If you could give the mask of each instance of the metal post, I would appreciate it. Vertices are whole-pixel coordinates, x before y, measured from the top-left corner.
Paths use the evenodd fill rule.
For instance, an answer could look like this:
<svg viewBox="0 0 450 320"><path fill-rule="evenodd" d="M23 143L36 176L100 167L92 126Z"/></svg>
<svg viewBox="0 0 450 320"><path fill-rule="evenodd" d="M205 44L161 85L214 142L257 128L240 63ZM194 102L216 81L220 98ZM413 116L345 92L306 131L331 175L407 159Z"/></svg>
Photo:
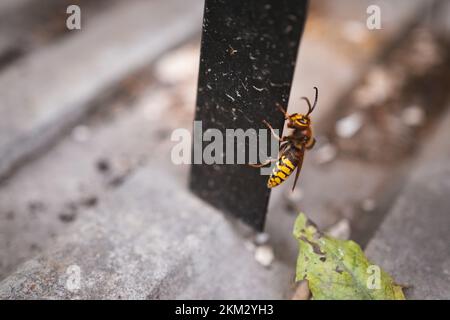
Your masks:
<svg viewBox="0 0 450 320"><path fill-rule="evenodd" d="M275 108L276 103L287 106L300 40L306 18L307 0L206 0L204 14L197 102L195 120L202 121L203 133L209 128L219 129L225 138L225 129L267 129L261 121L266 120L281 132L284 122L283 115ZM267 176L260 175L260 170L245 165L233 164L193 164L191 173L190 186L195 193L218 208L237 217L258 230L263 230L270 191L266 186ZM246 140L245 149L249 147ZM204 142L201 148L206 147Z"/></svg>

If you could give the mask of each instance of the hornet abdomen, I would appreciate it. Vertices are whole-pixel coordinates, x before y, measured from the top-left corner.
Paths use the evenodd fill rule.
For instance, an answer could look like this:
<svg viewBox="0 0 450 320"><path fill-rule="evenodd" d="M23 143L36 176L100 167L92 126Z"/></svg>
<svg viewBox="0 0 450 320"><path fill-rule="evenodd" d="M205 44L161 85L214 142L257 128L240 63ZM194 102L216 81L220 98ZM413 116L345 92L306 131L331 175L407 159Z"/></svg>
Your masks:
<svg viewBox="0 0 450 320"><path fill-rule="evenodd" d="M267 185L268 188L272 188L277 186L284 182L292 173L298 165L301 159L299 159L296 157L294 152L286 152L286 154L281 157L277 162L269 178Z"/></svg>

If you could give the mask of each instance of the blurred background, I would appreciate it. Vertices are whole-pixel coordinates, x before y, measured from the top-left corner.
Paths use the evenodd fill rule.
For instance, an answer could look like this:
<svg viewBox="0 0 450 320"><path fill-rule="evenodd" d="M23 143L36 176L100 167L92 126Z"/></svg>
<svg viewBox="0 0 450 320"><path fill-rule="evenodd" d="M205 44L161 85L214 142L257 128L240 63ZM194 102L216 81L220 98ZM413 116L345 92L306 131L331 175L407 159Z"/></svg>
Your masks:
<svg viewBox="0 0 450 320"><path fill-rule="evenodd" d="M197 222L188 212L211 211L207 204L178 201L176 194L186 192L189 168L170 163L171 133L176 128L191 128L194 115L203 8L202 0L108 0L1 0L0 8L0 297L119 298L223 298L290 298L295 290L293 279L297 245L290 233L297 213L304 210L322 229L337 237L355 240L364 247L377 239L376 233L402 194L417 166L434 166L423 154L428 142L437 135L450 137L450 129L441 129L449 104L450 72L450 1L407 0L397 1L322 0L312 1L300 48L289 106L289 113L305 111L300 96L311 96L313 85L320 88L319 105L312 117L318 145L306 157L298 188L291 194L292 180L272 192L265 234L257 234L222 217L202 218L191 231L181 230L181 234L201 234L203 252L220 252L214 245L221 247L225 256L235 256L234 263L218 257L222 269L211 275L217 260L198 265L203 257L170 258L187 239L180 237L179 221ZM58 291L66 265L81 264L84 256L89 263L81 268L94 285L82 293ZM173 200L173 213L154 207L141 220L138 201L156 203L165 197L167 203ZM81 7L81 30L68 30L66 8L73 3ZM381 8L381 30L370 30L366 27L367 7L374 4ZM448 286L450 253L447 248L435 273L438 281ZM144 242L162 255L120 258L121 250L136 251ZM225 284L228 272L243 272L240 284ZM441 298L441 293L422 294L419 284L414 297ZM373 245L372 255L382 260L386 252ZM243 279L254 275L253 292ZM229 237L225 245L208 237ZM153 210L163 217L151 221ZM136 180L142 188L136 192ZM134 273L139 280L130 280ZM166 187L164 180L173 181ZM165 221L172 214L172 222Z"/></svg>

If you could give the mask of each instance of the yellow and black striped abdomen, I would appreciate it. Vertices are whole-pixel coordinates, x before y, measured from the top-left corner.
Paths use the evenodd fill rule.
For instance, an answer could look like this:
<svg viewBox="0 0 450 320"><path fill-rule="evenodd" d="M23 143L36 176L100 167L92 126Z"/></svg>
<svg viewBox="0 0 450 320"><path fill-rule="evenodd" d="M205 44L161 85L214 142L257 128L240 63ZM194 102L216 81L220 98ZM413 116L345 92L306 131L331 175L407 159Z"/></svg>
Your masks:
<svg viewBox="0 0 450 320"><path fill-rule="evenodd" d="M277 186L284 182L292 173L296 167L298 162L296 159L289 157L283 155L277 162L268 181L267 186L268 188L272 188Z"/></svg>

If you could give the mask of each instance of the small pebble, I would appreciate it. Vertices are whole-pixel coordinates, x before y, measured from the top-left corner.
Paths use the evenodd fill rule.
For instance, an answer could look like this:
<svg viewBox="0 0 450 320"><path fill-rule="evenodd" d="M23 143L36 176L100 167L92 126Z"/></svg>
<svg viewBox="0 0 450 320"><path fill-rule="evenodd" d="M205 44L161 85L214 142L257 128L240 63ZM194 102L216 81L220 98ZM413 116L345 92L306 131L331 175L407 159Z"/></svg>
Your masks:
<svg viewBox="0 0 450 320"><path fill-rule="evenodd" d="M75 220L76 216L76 212L64 212L60 214L59 213L59 218L62 222L67 223L73 222Z"/></svg>
<svg viewBox="0 0 450 320"><path fill-rule="evenodd" d="M191 47L183 47L164 56L155 63L154 71L156 79L164 84L174 85L180 82L192 79L195 75L198 69L198 53L196 49Z"/></svg>
<svg viewBox="0 0 450 320"><path fill-rule="evenodd" d="M367 28L365 24L359 21L357 21L351 20L353 21L348 21L343 24L342 28L342 32L347 41L355 43L360 44L366 40L368 33L368 32Z"/></svg>
<svg viewBox="0 0 450 320"><path fill-rule="evenodd" d="M385 68L377 67L373 67L367 75L365 84L359 87L355 92L354 96L356 105L362 108L367 108L372 106L382 104L390 96L395 92L396 84L397 81L390 71Z"/></svg>
<svg viewBox="0 0 450 320"><path fill-rule="evenodd" d="M41 212L45 210L45 204L42 202L38 200L33 200L28 203L28 208L31 214L35 214Z"/></svg>
<svg viewBox="0 0 450 320"><path fill-rule="evenodd" d="M360 113L354 113L337 121L335 129L338 136L342 138L350 138L354 136L361 128L363 124L363 119Z"/></svg>
<svg viewBox="0 0 450 320"><path fill-rule="evenodd" d="M255 236L254 241L254 243L257 245L262 245L267 244L270 238L269 234L267 233L259 233Z"/></svg>
<svg viewBox="0 0 450 320"><path fill-rule="evenodd" d="M97 161L96 166L96 167L99 172L105 173L110 171L110 164L108 160L106 159L101 159Z"/></svg>
<svg viewBox="0 0 450 320"><path fill-rule="evenodd" d="M316 162L320 164L324 164L328 163L332 161L336 158L337 154L337 148L333 145L329 143L327 143L318 149L315 153Z"/></svg>
<svg viewBox="0 0 450 320"><path fill-rule="evenodd" d="M76 218L77 214L77 207L75 203L71 202L65 205L65 209L59 214L59 218L62 222L67 223L73 222Z"/></svg>
<svg viewBox="0 0 450 320"><path fill-rule="evenodd" d="M128 175L129 174L124 174L122 175L118 175L112 178L108 183L109 186L114 187L118 187L122 185L125 181Z"/></svg>
<svg viewBox="0 0 450 320"><path fill-rule="evenodd" d="M411 106L409 107L404 109L401 115L401 118L404 123L405 124L412 127L416 127L421 125L424 123L425 119L425 113L423 109L421 107L417 106Z"/></svg>
<svg viewBox="0 0 450 320"><path fill-rule="evenodd" d="M274 253L272 247L267 245L261 245L263 246L259 246L256 248L254 257L256 261L260 264L265 267L269 267L272 263L274 259Z"/></svg>
<svg viewBox="0 0 450 320"><path fill-rule="evenodd" d="M340 239L345 240L349 239L351 231L350 224L349 220L344 218L345 219L342 219L334 225L329 228L326 233L331 236Z"/></svg>
<svg viewBox="0 0 450 320"><path fill-rule="evenodd" d="M301 188L297 187L294 191L290 192L289 193L287 196L288 201L294 204L297 204L304 199L304 193Z"/></svg>
<svg viewBox="0 0 450 320"><path fill-rule="evenodd" d="M93 196L85 198L81 202L81 204L86 207L92 207L96 206L98 202L98 198L94 196Z"/></svg>

